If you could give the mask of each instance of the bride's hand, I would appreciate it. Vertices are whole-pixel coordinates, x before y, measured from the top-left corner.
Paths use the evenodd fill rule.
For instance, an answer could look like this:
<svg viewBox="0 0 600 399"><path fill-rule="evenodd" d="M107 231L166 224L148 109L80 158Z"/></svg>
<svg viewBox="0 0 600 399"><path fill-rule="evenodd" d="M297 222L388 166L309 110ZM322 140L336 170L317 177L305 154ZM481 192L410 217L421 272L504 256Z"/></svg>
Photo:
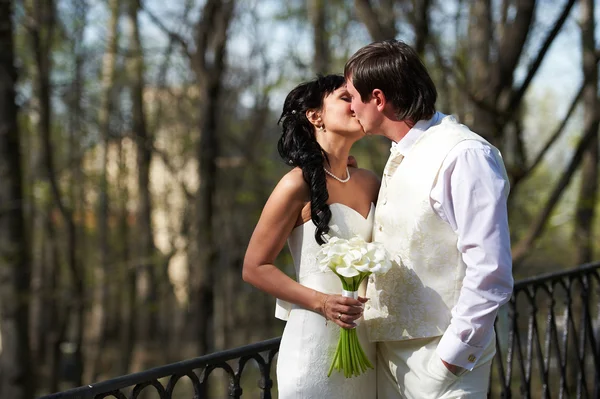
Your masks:
<svg viewBox="0 0 600 399"><path fill-rule="evenodd" d="M357 299L350 298L339 295L327 295L323 302L322 313L326 319L333 321L342 328L351 329L356 327L355 321L361 317L364 309L363 305L368 299L360 297Z"/></svg>

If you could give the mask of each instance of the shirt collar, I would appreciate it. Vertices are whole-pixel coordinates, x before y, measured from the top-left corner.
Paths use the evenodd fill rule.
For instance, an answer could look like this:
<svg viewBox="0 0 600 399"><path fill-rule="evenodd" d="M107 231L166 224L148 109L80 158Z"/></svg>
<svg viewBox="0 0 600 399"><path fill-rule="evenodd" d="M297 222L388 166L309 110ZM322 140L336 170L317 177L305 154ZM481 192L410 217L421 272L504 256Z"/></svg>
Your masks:
<svg viewBox="0 0 600 399"><path fill-rule="evenodd" d="M432 126L438 124L445 115L439 112L436 112L431 119L418 121L407 133L399 142L392 142L392 145L390 151L399 152L402 156L406 156L422 133L428 129Z"/></svg>

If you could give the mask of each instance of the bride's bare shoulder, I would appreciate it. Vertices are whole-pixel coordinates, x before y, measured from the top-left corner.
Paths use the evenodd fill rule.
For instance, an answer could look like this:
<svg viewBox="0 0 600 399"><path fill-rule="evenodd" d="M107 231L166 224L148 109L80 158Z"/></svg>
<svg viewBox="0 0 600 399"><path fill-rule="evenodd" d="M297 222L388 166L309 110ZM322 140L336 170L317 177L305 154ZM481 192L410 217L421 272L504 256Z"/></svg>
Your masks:
<svg viewBox="0 0 600 399"><path fill-rule="evenodd" d="M279 193L278 194L291 200L292 199L302 201L306 201L310 194L309 188L303 177L302 170L299 168L294 168L287 173L281 178L274 191Z"/></svg>

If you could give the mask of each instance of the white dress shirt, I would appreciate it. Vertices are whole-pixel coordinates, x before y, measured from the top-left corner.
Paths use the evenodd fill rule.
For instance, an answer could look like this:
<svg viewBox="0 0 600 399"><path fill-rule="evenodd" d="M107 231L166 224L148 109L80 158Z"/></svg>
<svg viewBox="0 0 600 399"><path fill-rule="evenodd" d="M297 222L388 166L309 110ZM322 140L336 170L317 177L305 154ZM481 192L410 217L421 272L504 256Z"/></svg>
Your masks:
<svg viewBox="0 0 600 399"><path fill-rule="evenodd" d="M510 299L513 287L512 262L507 212L507 198L509 191L509 184L491 151L490 146L474 140L465 140L456 145L448 154L441 167L436 182L430 192L431 207L440 218L449 224L458 237L457 246L467 267L457 304L451 311L452 319L437 348L438 354L445 362L472 370L474 364L464 360L467 352L481 352L489 345L493 335L493 325L499 307ZM440 121L445 115L438 112L431 120L420 121L397 143L392 143L392 150L406 156L422 132Z"/></svg>

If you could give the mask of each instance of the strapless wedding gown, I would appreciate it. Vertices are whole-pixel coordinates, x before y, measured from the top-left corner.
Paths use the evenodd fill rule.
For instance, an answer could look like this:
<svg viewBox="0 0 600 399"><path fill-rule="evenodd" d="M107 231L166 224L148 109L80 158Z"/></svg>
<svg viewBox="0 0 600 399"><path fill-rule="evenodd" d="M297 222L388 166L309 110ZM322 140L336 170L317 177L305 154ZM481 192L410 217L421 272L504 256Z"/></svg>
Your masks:
<svg viewBox="0 0 600 399"><path fill-rule="evenodd" d="M357 377L345 378L341 372L333 371L331 377L326 377L337 346L341 328L331 321L326 324L325 319L321 314L278 300L276 308L276 317L287 321L282 337L277 364L277 378L279 399L316 399L331 398L354 399L374 399L376 395L376 371L371 369ZM320 248L314 237L316 227L311 220L304 224L295 228L288 239L288 243L294 262L298 282L303 285L328 294L341 294L342 286L339 277L329 270L322 273L316 260L316 256ZM338 203L330 204L332 215L329 235L347 239L357 235L371 242L374 213L373 203L366 219L351 207ZM363 349L371 363L375 368L375 344L369 342L364 324L360 318L357 333ZM365 283L358 292L361 296L365 295Z"/></svg>

